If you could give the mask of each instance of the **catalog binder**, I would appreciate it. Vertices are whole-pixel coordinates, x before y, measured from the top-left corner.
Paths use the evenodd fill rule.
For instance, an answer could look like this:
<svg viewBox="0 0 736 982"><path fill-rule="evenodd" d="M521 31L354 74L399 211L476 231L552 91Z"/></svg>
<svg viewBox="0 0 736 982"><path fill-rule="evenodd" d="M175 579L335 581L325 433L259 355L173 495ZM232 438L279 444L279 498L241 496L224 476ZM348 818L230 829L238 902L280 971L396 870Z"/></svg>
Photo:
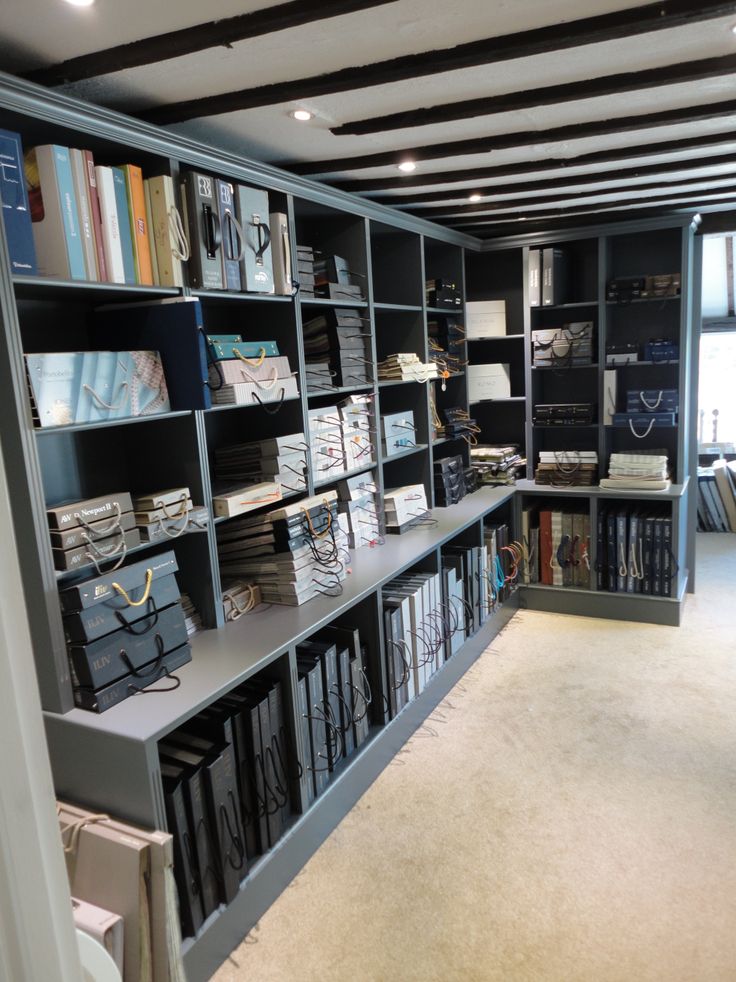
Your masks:
<svg viewBox="0 0 736 982"><path fill-rule="evenodd" d="M146 629L146 625L152 625L156 623L159 611L180 599L180 593L176 578L172 573L152 582L146 603L138 607L125 609L125 602L116 594L105 601L87 609L64 615L63 619L66 638L71 642L92 642L99 638L119 629L132 633Z"/></svg>
<svg viewBox="0 0 736 982"><path fill-rule="evenodd" d="M189 170L184 176L182 187L185 218L190 248L189 267L191 286L197 289L219 290L224 288L221 257L221 229L214 177Z"/></svg>
<svg viewBox="0 0 736 982"><path fill-rule="evenodd" d="M201 926L204 919L201 898L201 888L194 849L193 838L190 832L184 800L185 769L171 764L162 763L160 767L164 793L164 799L168 829L174 839L174 867L179 899L179 910L183 937L194 936Z"/></svg>
<svg viewBox="0 0 736 982"><path fill-rule="evenodd" d="M246 292L274 293L274 283L271 247L271 231L269 225L269 213L268 192L243 185L236 185L235 190L236 215L243 234L242 257L240 263L242 287Z"/></svg>
<svg viewBox="0 0 736 982"><path fill-rule="evenodd" d="M288 223L288 216L283 213L272 213L268 216L272 236L271 244L274 284L274 290L276 294L289 296L293 293L292 262Z"/></svg>
<svg viewBox="0 0 736 982"><path fill-rule="evenodd" d="M24 170L22 145L20 135L0 128L0 198L11 267L13 274L32 275L37 274L36 253L34 243L30 208Z"/></svg>
<svg viewBox="0 0 736 982"><path fill-rule="evenodd" d="M236 223L233 185L217 178L216 187L222 242L221 253L225 290L237 292L241 290L240 260L242 245L239 231Z"/></svg>

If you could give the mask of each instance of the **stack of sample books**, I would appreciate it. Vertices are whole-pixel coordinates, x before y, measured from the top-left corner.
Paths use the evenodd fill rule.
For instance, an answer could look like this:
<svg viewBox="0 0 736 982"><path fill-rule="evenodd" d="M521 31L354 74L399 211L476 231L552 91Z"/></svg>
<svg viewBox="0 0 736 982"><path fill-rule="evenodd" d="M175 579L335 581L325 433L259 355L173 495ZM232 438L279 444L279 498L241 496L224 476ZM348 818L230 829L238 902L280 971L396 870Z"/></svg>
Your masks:
<svg viewBox="0 0 736 982"><path fill-rule="evenodd" d="M698 467L698 499L697 506L699 531L736 532L736 464L720 459L715 460L712 467Z"/></svg>
<svg viewBox="0 0 736 982"><path fill-rule="evenodd" d="M472 467L476 470L478 484L483 485L514 485L518 477L523 475L527 460L519 453L519 447L515 445L502 446L498 445L479 445L470 448L470 458Z"/></svg>
<svg viewBox="0 0 736 982"><path fill-rule="evenodd" d="M34 424L42 428L168 413L171 408L161 357L157 351L87 351L83 352L57 352L25 355Z"/></svg>
<svg viewBox="0 0 736 982"><path fill-rule="evenodd" d="M387 530L393 534L401 534L430 517L424 484L414 484L384 491L384 504Z"/></svg>
<svg viewBox="0 0 736 982"><path fill-rule="evenodd" d="M374 417L374 398L372 394L353 394L338 403L337 408L340 419L345 460L345 465L347 472L372 465L375 460L374 436L375 432Z"/></svg>
<svg viewBox="0 0 736 982"><path fill-rule="evenodd" d="M369 385L373 383L371 336L368 321L361 317L355 309L328 309L302 325L305 352L307 385L310 392L319 393L337 387L348 387Z"/></svg>
<svg viewBox="0 0 736 982"><path fill-rule="evenodd" d="M181 487L137 495L133 499L135 522L142 540L148 542L162 541L167 538L172 539L191 531L203 531L208 527L209 515L206 507L193 505L189 487Z"/></svg>
<svg viewBox="0 0 736 982"><path fill-rule="evenodd" d="M371 466L375 459L373 411L373 395L356 395L348 397L338 404L309 410L309 419L311 454L311 464L316 483L323 482L354 470Z"/></svg>
<svg viewBox="0 0 736 982"><path fill-rule="evenodd" d="M347 537L350 549L358 549L366 546L373 547L382 543L385 526L381 499L375 473L371 471L367 473L357 474L340 481L337 486L339 517L340 524Z"/></svg>
<svg viewBox="0 0 736 982"><path fill-rule="evenodd" d="M78 707L101 713L139 691L171 675L191 659L187 627L175 575L178 568L175 554L169 551L75 584L59 591L72 675L75 703Z"/></svg>
<svg viewBox="0 0 736 982"><path fill-rule="evenodd" d="M350 268L349 262L344 258L334 255L328 255L314 260L315 292L318 296L337 301L362 301L364 298L362 282L365 278L364 275ZM361 282L353 282L357 277Z"/></svg>
<svg viewBox="0 0 736 982"><path fill-rule="evenodd" d="M258 585L243 578L234 578L222 583L223 608L226 622L231 622L237 620L244 614L256 609L262 602L261 592Z"/></svg>
<svg viewBox="0 0 736 982"><path fill-rule="evenodd" d="M553 505L545 506L534 504L524 508L522 514L522 537L527 556L522 566L522 582L527 583L541 583L546 585L590 590L591 549L590 542L590 513L579 508Z"/></svg>
<svg viewBox="0 0 736 982"><path fill-rule="evenodd" d="M385 457L390 457L417 446L416 437L416 428L413 410L407 410L397 413L383 413L381 418L382 422L383 437L382 448Z"/></svg>
<svg viewBox="0 0 736 982"><path fill-rule="evenodd" d="M483 574L485 570L485 584L480 597L481 625L487 617L495 611L498 605L504 602L518 585L523 564L523 555L521 556L522 562L515 562L510 546L511 537L509 527L506 523L484 523L484 540L485 554L481 552L481 584L483 580Z"/></svg>
<svg viewBox="0 0 736 982"><path fill-rule="evenodd" d="M218 526L217 533L220 567L223 577L243 577L259 585L263 602L299 605L320 595L339 595L346 572L345 562L349 557L346 537L339 524L336 492L331 490L257 516L241 518Z"/></svg>
<svg viewBox="0 0 736 982"><path fill-rule="evenodd" d="M101 564L113 563L109 570L117 568L124 561L127 551L139 545L141 541L140 531L135 528L136 523L130 493L124 492L58 505L47 510L54 566L58 571L70 571L93 565L99 573Z"/></svg>
<svg viewBox="0 0 736 982"><path fill-rule="evenodd" d="M161 740L158 744L168 826L174 838L178 894L183 936L194 936L208 916L221 905L233 901L254 860L277 844L291 820L291 774L296 771L281 682L258 675L229 693Z"/></svg>
<svg viewBox="0 0 736 982"><path fill-rule="evenodd" d="M618 507L613 505L598 509L596 580L597 589L611 592L640 593L666 597L671 596L676 564L672 549L672 517L670 508L633 507L629 505Z"/></svg>
<svg viewBox="0 0 736 982"><path fill-rule="evenodd" d="M535 480L537 484L560 487L577 486L592 486L598 482L598 456L596 451L584 451L562 450L560 451L539 451L539 461L535 474Z"/></svg>
<svg viewBox="0 0 736 982"><path fill-rule="evenodd" d="M307 459L308 447L301 432L251 442L225 446L216 449L214 455L214 477L225 485L271 484L280 485L282 496L306 490Z"/></svg>
<svg viewBox="0 0 736 982"><path fill-rule="evenodd" d="M297 279L299 286L299 295L306 299L315 297L315 273L314 269L315 259L315 251L312 247L298 244L297 247Z"/></svg>
<svg viewBox="0 0 736 982"><path fill-rule="evenodd" d="M254 405L282 401L298 397L299 393L295 375L291 370L288 357L280 355L277 343L273 341L243 341L241 335L211 335L207 337L211 364L209 370L209 379L212 403L216 405Z"/></svg>
<svg viewBox="0 0 736 982"><path fill-rule="evenodd" d="M301 744L304 756L300 763L300 782L308 804L312 803L327 787L338 764L349 757L365 743L369 736L372 695L367 679L368 653L357 628L342 628L331 625L296 647L298 679L298 712L301 730Z"/></svg>
<svg viewBox="0 0 736 982"><path fill-rule="evenodd" d="M465 330L454 318L428 319L428 343L430 360L436 362L441 373L446 372L451 374L461 371L466 363L466 351Z"/></svg>
<svg viewBox="0 0 736 982"><path fill-rule="evenodd" d="M185 621L188 637L191 637L203 628L201 616L197 610L188 594L182 592L181 599L182 608L185 616Z"/></svg>
<svg viewBox="0 0 736 982"><path fill-rule="evenodd" d="M471 447L476 441L478 435L481 431L475 418L471 418L466 410L458 406L443 409L443 415L445 420L444 433L448 439L464 439Z"/></svg>
<svg viewBox="0 0 736 982"><path fill-rule="evenodd" d="M441 458L435 458L433 462L434 482L434 499L437 506L446 507L457 503L466 496L466 488L464 474L464 461L460 455Z"/></svg>
<svg viewBox="0 0 736 982"><path fill-rule="evenodd" d="M437 362L423 363L415 353L402 352L390 355L378 364L378 374L379 380L389 380L425 382L439 377Z"/></svg>
<svg viewBox="0 0 736 982"><path fill-rule="evenodd" d="M531 331L532 343L533 364L535 368L566 368L583 365L591 365L593 361L593 322L577 322L563 325L563 327Z"/></svg>
<svg viewBox="0 0 736 982"><path fill-rule="evenodd" d="M659 450L649 453L612 453L609 462L609 478L600 480L600 487L610 490L638 490L667 491L670 486L667 455Z"/></svg>

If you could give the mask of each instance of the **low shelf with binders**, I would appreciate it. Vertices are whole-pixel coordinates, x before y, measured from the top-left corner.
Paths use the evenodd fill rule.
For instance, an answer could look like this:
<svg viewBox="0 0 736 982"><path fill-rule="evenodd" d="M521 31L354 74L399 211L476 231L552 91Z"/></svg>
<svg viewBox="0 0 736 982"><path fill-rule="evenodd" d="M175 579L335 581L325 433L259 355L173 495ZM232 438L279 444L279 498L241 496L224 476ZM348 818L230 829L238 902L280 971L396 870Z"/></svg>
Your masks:
<svg viewBox="0 0 736 982"><path fill-rule="evenodd" d="M427 305L426 278L451 279L463 294L463 250L478 247L472 238L47 91L4 76L0 81L0 125L20 134L25 147L54 143L91 149L98 164L139 164L145 177L169 176L181 212L180 179L202 194L222 183L267 194L272 236L287 250L291 287L281 293L259 293L254 281L204 278L206 254L196 275L185 260L177 286L161 286L11 275L7 243L0 229L0 299L3 328L0 362L2 437L53 773L58 795L150 827L173 828L170 795L196 753L220 755L204 748L229 711L260 693L279 693L271 737L255 764L267 770L260 806L282 812L280 828L267 829L250 853L239 833L223 846L229 863L245 875L199 917L184 921L184 963L191 982L208 977L418 726L508 621L519 603L515 590L477 619L458 645L462 600L451 611L440 592L421 629L435 648L435 670L414 699L391 717L382 600L387 584L415 570L440 573L444 545L482 549L484 520L511 520L513 489L484 489L447 508L433 508L433 461L465 452L465 440L432 441L429 390L439 382L378 383L377 360L407 350L428 361L427 318L448 315ZM188 595L202 625L187 638L192 658L148 689L139 676L130 696L102 713L76 707L59 591L83 591L95 568L56 569L46 510L68 502L125 492L141 497L159 488L189 489L193 505L208 512L201 527L168 525L169 535L132 545L118 576L137 562L146 574L158 564L176 563L175 584ZM283 507L344 490L348 478L362 479L378 498L386 488L423 482L432 515L403 535L382 536L340 558L346 572L340 590L326 589L302 606L258 604L240 615L224 574L222 545L241 516L216 513L215 499L241 483L231 450L257 440L280 441L301 434L306 462L299 481L283 488ZM171 402L168 411L116 418L110 392L88 382L105 414L40 428L34 425L24 354L159 350ZM315 759L299 705L300 665L329 635L358 630L362 670L316 722L324 740ZM359 457L337 470L319 471L313 462L310 414L328 415L349 397L368 397L374 462L363 465ZM323 387L315 386L307 351L311 322L323 317L330 330L344 309L354 310L364 348L357 379L337 379L328 367ZM227 260L237 264L239 228L210 202L190 197L182 228L197 228L196 244L212 248L218 221L230 244ZM381 416L413 414L411 442L389 456L382 447ZM306 267L339 258L346 262L349 284L361 292L332 290L334 263L321 284ZM150 580L132 592L148 634L165 614L150 599ZM242 375L211 356L213 347L237 335ZM466 377L460 371L445 379L447 399L467 413ZM264 246L263 220L240 216L240 227L256 252ZM272 376L261 349L267 342L289 366ZM222 389L244 381L248 400L228 402ZM310 780L325 765L328 780L311 801ZM247 514L258 521L274 507L266 495ZM481 587L470 571L462 590ZM414 661L424 660L430 650L421 644Z"/></svg>
<svg viewBox="0 0 736 982"><path fill-rule="evenodd" d="M599 515L616 511L626 516L628 538L621 566L628 575L612 589L597 583L595 534L591 532L586 561L593 563L590 586L539 582L521 584L521 602L530 608L678 625L694 562L694 538L688 533L689 487L692 465L694 383L691 372L694 298L699 288L699 274L694 267L696 222L689 213L652 220L496 240L484 253L467 258L480 296L498 296L497 276L508 283L508 296L523 281L523 309L527 480L517 482L519 524L526 509L546 503L562 514L581 504L594 531ZM598 481L608 477L611 454L643 454L666 456L671 485L665 490L599 488ZM646 517L662 519L669 537L665 552L670 571L666 583L656 583L656 592L642 592L643 576L628 576L630 568L640 574L639 551L644 549L642 534ZM535 481L542 453L545 461L556 461L556 475Z"/></svg>

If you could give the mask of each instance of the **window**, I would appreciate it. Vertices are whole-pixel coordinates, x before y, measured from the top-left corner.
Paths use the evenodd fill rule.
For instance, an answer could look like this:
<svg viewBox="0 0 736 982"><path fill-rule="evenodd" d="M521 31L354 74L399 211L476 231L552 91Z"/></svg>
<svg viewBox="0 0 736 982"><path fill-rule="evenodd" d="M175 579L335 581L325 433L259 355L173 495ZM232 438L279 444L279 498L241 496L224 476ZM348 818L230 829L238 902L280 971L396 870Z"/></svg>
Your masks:
<svg viewBox="0 0 736 982"><path fill-rule="evenodd" d="M736 317L734 313L735 280L734 273L734 235L705 236L703 243L702 311L703 319L701 340L698 403L698 440L702 450L718 443L722 452L733 453L736 442Z"/></svg>

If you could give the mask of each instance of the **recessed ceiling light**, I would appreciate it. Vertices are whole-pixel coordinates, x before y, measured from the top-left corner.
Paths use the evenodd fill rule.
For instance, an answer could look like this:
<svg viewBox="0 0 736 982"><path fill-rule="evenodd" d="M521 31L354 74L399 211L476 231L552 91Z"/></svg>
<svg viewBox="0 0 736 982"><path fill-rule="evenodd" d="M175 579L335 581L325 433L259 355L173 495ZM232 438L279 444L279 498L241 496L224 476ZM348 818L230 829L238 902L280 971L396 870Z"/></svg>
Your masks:
<svg viewBox="0 0 736 982"><path fill-rule="evenodd" d="M66 0L67 3L73 6L80 7L88 7L94 4L95 0Z"/></svg>
<svg viewBox="0 0 736 982"><path fill-rule="evenodd" d="M405 173L413 172L416 168L416 163L410 160L406 160L401 162L398 166L399 170Z"/></svg>
<svg viewBox="0 0 736 982"><path fill-rule="evenodd" d="M477 193L474 193L469 196L469 201L472 202L477 202L481 201L481 195Z"/></svg>
<svg viewBox="0 0 736 982"><path fill-rule="evenodd" d="M297 109L290 114L293 118L299 121L308 121L312 119L314 114L309 111L302 109Z"/></svg>

